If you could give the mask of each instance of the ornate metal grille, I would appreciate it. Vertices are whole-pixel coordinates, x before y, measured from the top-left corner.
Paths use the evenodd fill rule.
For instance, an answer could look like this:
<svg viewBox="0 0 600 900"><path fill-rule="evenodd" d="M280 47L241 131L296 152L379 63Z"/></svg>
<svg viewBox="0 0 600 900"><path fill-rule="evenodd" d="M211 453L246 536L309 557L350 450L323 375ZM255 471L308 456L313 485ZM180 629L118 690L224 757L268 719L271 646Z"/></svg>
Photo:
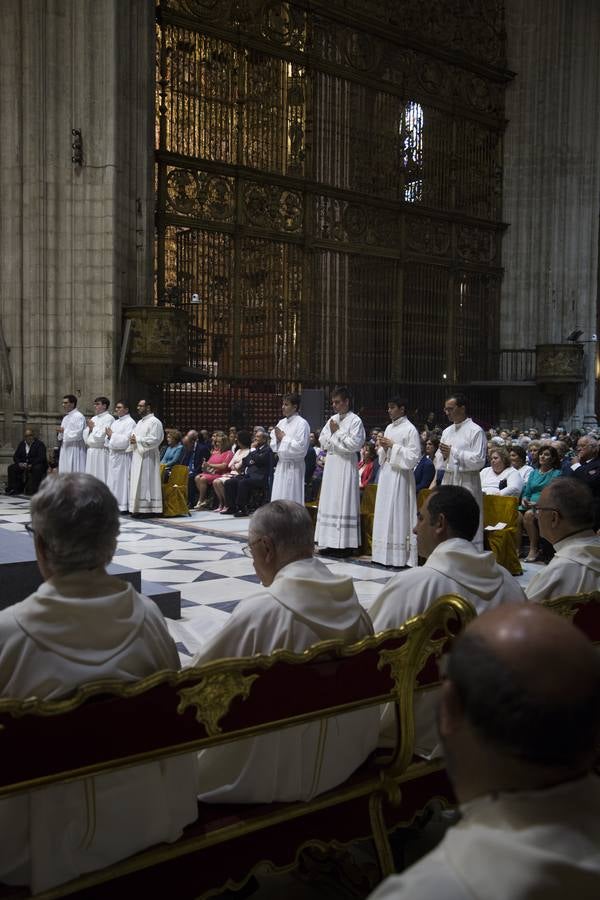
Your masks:
<svg viewBox="0 0 600 900"><path fill-rule="evenodd" d="M472 0L468 5L446 0L217 0L161 0L157 13L156 150L157 184L156 302L183 305L190 314L190 358L196 382L164 386L167 419L182 426L214 426L252 414L266 421L277 417L280 391L293 386L318 387L349 381L368 418L380 419L390 390L402 389L419 415L440 404L450 385L468 386L489 376L490 360L497 357L500 260L501 141L503 128L504 58L503 0ZM493 401L472 388L478 411L493 416Z"/></svg>

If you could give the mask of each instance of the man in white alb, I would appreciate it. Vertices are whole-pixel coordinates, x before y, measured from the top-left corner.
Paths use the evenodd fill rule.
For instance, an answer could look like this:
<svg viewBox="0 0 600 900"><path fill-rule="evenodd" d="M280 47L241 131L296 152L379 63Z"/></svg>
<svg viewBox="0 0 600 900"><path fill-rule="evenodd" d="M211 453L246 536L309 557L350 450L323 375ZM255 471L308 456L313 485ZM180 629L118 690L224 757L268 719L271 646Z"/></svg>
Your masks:
<svg viewBox="0 0 600 900"><path fill-rule="evenodd" d="M130 437L136 424L129 413L129 408L122 400L115 405L115 419L111 425L105 429L108 442L108 466L107 485L117 500L120 512L127 512L129 507L129 496L130 474L132 455L132 447L130 443Z"/></svg>
<svg viewBox="0 0 600 900"><path fill-rule="evenodd" d="M399 875L391 876L371 895L370 900L551 900L598 900L600 881L600 780L593 770L597 759L599 734L600 658L590 640L568 621L534 603L501 607L475 619L452 645L437 718L448 772L459 801L461 817L434 850Z"/></svg>
<svg viewBox="0 0 600 900"><path fill-rule="evenodd" d="M110 402L107 397L101 396L94 399L95 414L87 420L87 426L83 434L84 440L87 446L86 465L86 473L91 475L106 483L108 471L108 450L106 429L112 425L114 418L108 410Z"/></svg>
<svg viewBox="0 0 600 900"><path fill-rule="evenodd" d="M284 417L277 424L272 433L270 445L273 452L277 454L278 460L275 470L270 500L285 499L304 504L304 491L305 457L309 446L310 432L309 423L299 415L300 397L296 392L282 396L282 412Z"/></svg>
<svg viewBox="0 0 600 900"><path fill-rule="evenodd" d="M164 433L162 424L152 411L151 404L145 400L140 400L137 406L137 412L140 417L129 438L132 451L129 497L129 510L132 515L162 513L162 492L161 485L159 448L163 440Z"/></svg>
<svg viewBox="0 0 600 900"><path fill-rule="evenodd" d="M311 519L305 507L290 501L277 500L260 507L251 518L245 554L250 556L263 586L257 592L241 600L220 632L194 657L194 665L228 657L249 656L284 649L300 652L321 641L335 639L352 643L373 633L369 617L359 604L351 576L332 574L322 561L314 557L314 537ZM320 724L304 725L199 753L200 800L222 803L308 800L344 781L364 760L376 746L380 711L377 707L331 718Z"/></svg>
<svg viewBox="0 0 600 900"><path fill-rule="evenodd" d="M378 441L378 454L380 466L373 525L372 546L372 561L387 566L416 566L418 562L416 540L413 530L417 509L414 470L421 456L420 439L417 430L407 417L407 400L397 397L388 400L388 411L391 421Z"/></svg>
<svg viewBox="0 0 600 900"><path fill-rule="evenodd" d="M558 477L542 490L540 497L534 508L541 536L553 545L556 553L547 566L532 578L525 589L528 599L538 601L592 591L600 589L600 536L593 531L594 509L594 498L588 485L569 477Z"/></svg>
<svg viewBox="0 0 600 900"><path fill-rule="evenodd" d="M466 398L461 394L455 394L446 401L444 411L452 424L443 431L438 452L443 456L445 471L442 484L447 485L455 485L464 487L472 493L478 504L480 511L480 524L473 542L478 549L483 550L483 497L479 472L484 467L487 454L487 440L484 431L467 416L466 407Z"/></svg>
<svg viewBox="0 0 600 900"><path fill-rule="evenodd" d="M57 427L57 435L60 446L60 450L58 470L60 475L71 472L85 472L86 464L86 445L83 438L83 434L86 424L85 418L77 408L77 396L71 394L63 396L63 410L65 414L62 420L61 425Z"/></svg>
<svg viewBox="0 0 600 900"><path fill-rule="evenodd" d="M360 495L358 471L358 454L365 441L365 431L361 419L350 410L351 396L347 387L340 386L333 389L332 398L333 414L321 431L319 440L321 446L327 453L319 499L315 537L319 549L324 553L338 556L351 555L353 549L359 547L361 542L360 527Z"/></svg>
<svg viewBox="0 0 600 900"><path fill-rule="evenodd" d="M426 559L425 564L397 574L386 583L368 611L376 633L401 626L409 619L424 612L442 595L455 594L472 603L478 613L485 612L501 603L523 602L527 599L516 579L497 563L492 553L477 551L472 542L479 523L479 507L470 492L459 486L441 486L432 491L417 514L417 521L414 529L417 539L418 554ZM424 757L440 756L440 750L435 729L436 692L426 692L415 701L416 729L416 752ZM395 718L393 708L387 705L382 712L381 743L387 747L395 742Z"/></svg>
<svg viewBox="0 0 600 900"><path fill-rule="evenodd" d="M157 604L106 571L116 549L119 526L117 503L105 484L82 472L47 478L31 502L32 531L37 559L44 583L25 600L0 611L0 697L56 700L71 696L82 684L103 679L132 682L164 669L180 669L178 653ZM33 895L83 874L103 867L161 841L176 841L185 826L197 818L197 767L195 755L188 754L25 792L14 798L0 799L0 882L30 885Z"/></svg>

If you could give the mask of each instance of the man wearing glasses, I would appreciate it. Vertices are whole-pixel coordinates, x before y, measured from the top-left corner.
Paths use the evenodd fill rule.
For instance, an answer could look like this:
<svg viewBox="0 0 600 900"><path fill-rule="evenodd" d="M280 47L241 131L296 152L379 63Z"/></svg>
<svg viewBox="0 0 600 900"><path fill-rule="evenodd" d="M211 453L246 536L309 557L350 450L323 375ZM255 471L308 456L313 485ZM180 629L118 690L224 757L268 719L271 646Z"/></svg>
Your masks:
<svg viewBox="0 0 600 900"><path fill-rule="evenodd" d="M333 574L321 560L314 557L314 535L310 515L304 507L292 501L276 500L258 509L251 518L245 554L250 557L263 588L239 602L223 629L194 659L195 666L220 658L267 654L281 648L300 653L319 641L337 639L350 643L374 633L369 617L359 604L350 576ZM344 781L366 758L377 744L379 711L378 707L329 719L326 726L311 724L201 752L199 756L200 800L223 803L306 800Z"/></svg>
<svg viewBox="0 0 600 900"><path fill-rule="evenodd" d="M571 477L558 477L542 490L538 503L534 507L540 535L553 545L556 554L548 565L530 581L524 590L529 600L538 601L595 590L600 586L600 537L593 531L593 496L587 485Z"/></svg>

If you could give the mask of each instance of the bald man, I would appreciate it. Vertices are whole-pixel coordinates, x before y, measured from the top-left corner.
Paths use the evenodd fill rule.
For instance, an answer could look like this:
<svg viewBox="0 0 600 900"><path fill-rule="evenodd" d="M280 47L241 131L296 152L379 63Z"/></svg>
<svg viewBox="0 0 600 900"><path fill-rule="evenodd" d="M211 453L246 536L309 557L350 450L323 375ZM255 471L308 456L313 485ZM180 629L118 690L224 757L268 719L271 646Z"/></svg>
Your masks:
<svg viewBox="0 0 600 900"><path fill-rule="evenodd" d="M593 645L571 623L535 604L500 606L476 619L454 645L442 694L438 721L450 776L461 806L462 820L448 831L438 847L402 875L386 879L370 900L531 900L596 900L600 895L600 780L592 772L600 736L600 659Z"/></svg>
<svg viewBox="0 0 600 900"><path fill-rule="evenodd" d="M534 508L541 536L553 545L555 554L550 563L531 580L525 589L528 599L538 601L600 589L600 536L593 531L594 510L592 493L587 485L572 478L557 478L543 490Z"/></svg>

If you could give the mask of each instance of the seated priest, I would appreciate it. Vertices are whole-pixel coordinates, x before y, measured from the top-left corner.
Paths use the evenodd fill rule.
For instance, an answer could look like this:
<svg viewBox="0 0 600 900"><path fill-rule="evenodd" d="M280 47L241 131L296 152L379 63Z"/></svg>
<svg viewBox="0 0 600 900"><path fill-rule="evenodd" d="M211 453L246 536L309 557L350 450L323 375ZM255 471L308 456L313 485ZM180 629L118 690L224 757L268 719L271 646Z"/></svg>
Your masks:
<svg viewBox="0 0 600 900"><path fill-rule="evenodd" d="M358 602L351 577L332 574L325 564L314 556L314 531L309 513L303 506L289 500L276 500L260 508L251 518L246 553L250 556L263 588L239 602L224 628L194 659L194 666L220 658L268 654L279 649L301 652L321 641L336 639L351 643L372 634L370 619ZM377 707L326 719L320 725L311 723L199 753L200 800L224 803L306 800L343 782L366 758L377 744L379 711Z"/></svg>
<svg viewBox="0 0 600 900"><path fill-rule="evenodd" d="M48 469L47 453L45 444L37 438L33 429L27 427L24 433L24 438L17 447L13 457L13 463L7 468L7 484L6 493L10 495L21 494L25 491L30 494L35 494Z"/></svg>
<svg viewBox="0 0 600 900"><path fill-rule="evenodd" d="M180 669L178 654L158 607L127 583L107 574L106 568L115 551L119 529L118 503L106 485L89 474L71 473L46 480L31 502L31 531L43 584L24 600L0 612L0 695L5 698L57 699L73 693L83 684L107 678L133 682L162 669ZM0 800L0 882L26 884L35 893L107 865L156 843L177 840L184 826L197 819L197 771L195 755L139 765L116 772L34 790L17 797Z"/></svg>
<svg viewBox="0 0 600 900"><path fill-rule="evenodd" d="M536 604L503 605L476 618L452 646L438 716L447 769L460 804L461 820L447 831L440 845L407 870L384 881L369 900L534 900L596 900L600 894L600 780L595 772L600 736L600 658L591 642L569 622Z"/></svg>

